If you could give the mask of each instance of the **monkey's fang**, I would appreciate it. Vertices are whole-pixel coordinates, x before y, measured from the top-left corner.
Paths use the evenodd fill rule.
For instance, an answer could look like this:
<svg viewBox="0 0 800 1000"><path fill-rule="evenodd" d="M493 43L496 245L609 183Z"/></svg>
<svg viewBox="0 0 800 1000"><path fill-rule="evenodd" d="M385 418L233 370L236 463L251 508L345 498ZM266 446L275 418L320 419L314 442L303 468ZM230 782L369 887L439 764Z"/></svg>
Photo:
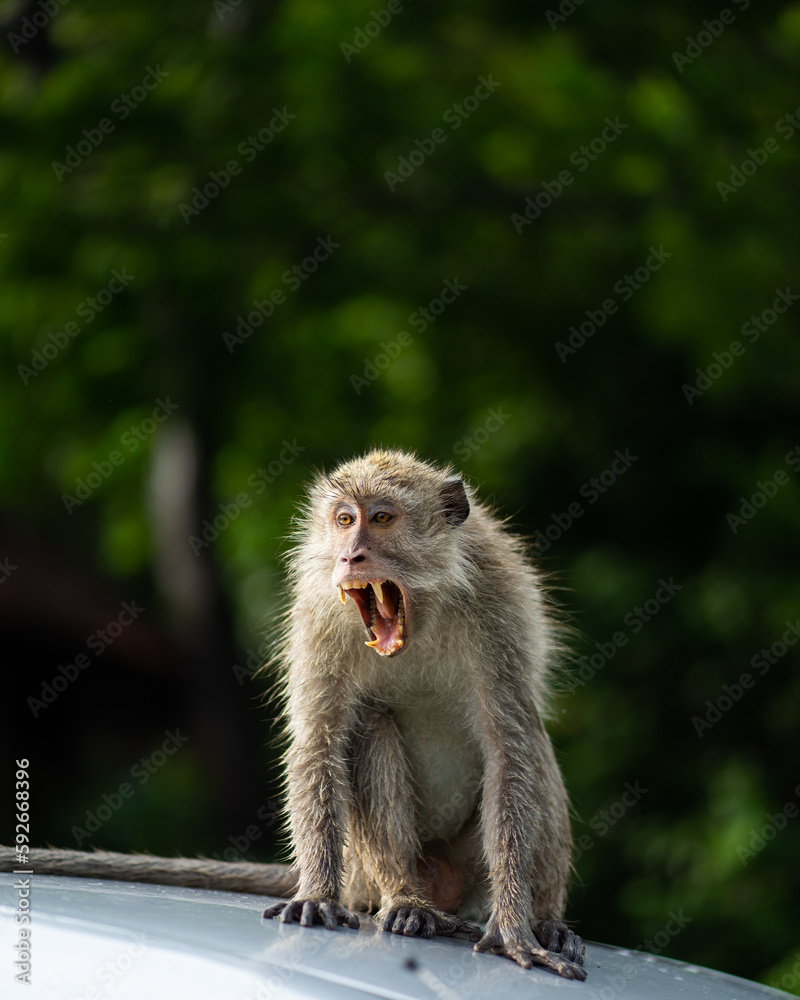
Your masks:
<svg viewBox="0 0 800 1000"><path fill-rule="evenodd" d="M401 650L405 645L405 606L401 589L390 580L374 581L358 579L339 583L339 598L350 596L357 606L368 634L366 644L384 656L390 656Z"/></svg>

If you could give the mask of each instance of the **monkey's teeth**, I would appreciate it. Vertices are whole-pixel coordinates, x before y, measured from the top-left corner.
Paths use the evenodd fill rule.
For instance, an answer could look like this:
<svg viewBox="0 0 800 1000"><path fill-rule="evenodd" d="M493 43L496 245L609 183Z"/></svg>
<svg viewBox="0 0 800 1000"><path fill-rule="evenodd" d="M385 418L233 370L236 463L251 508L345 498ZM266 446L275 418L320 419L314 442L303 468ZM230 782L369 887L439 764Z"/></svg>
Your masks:
<svg viewBox="0 0 800 1000"><path fill-rule="evenodd" d="M390 656L402 648L404 644L404 640L400 638L395 639L390 647L385 649L377 648L376 652L383 656ZM376 647L379 641L378 639L371 641L366 641L365 645L372 647Z"/></svg>
<svg viewBox="0 0 800 1000"><path fill-rule="evenodd" d="M341 586L338 586L338 591L341 602L346 605L347 598L345 592Z"/></svg>
<svg viewBox="0 0 800 1000"><path fill-rule="evenodd" d="M378 614L378 610L376 604L376 600L374 591L370 590L368 595L369 599L370 623L370 628L374 630Z"/></svg>
<svg viewBox="0 0 800 1000"><path fill-rule="evenodd" d="M376 582L372 584L373 590L377 599L380 604L383 604L383 594L382 587L381 583Z"/></svg>

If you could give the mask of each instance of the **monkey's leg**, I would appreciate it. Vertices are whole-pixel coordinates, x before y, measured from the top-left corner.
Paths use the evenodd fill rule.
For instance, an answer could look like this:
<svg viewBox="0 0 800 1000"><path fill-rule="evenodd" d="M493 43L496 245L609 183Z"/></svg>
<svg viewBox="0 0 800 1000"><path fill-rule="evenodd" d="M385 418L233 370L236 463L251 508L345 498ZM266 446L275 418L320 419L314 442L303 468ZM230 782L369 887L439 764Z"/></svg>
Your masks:
<svg viewBox="0 0 800 1000"><path fill-rule="evenodd" d="M320 923L332 930L342 923L354 929L359 926L359 917L340 903L343 866L343 831L346 806L341 790L346 787L346 773L341 746L345 715L334 690L330 690L318 679L314 685L301 686L294 693L290 706L294 738L288 756L288 802L293 842L295 846L298 887L292 901L273 904L264 911L265 918L279 917L283 923L299 922L302 927ZM320 670L318 677L328 677Z"/></svg>
<svg viewBox="0 0 800 1000"><path fill-rule="evenodd" d="M480 927L435 907L425 896L419 874L419 862L422 854L416 823L417 809L410 772L401 735L393 718L382 708L365 708L353 741L352 764L352 804L351 815L352 841L368 880L376 885L380 891L381 907L377 916L384 930L397 934L428 937L466 932L474 942L480 937Z"/></svg>
<svg viewBox="0 0 800 1000"><path fill-rule="evenodd" d="M544 814L549 810L564 808L562 803L551 801L554 787L549 769L555 765L547 737L531 699L524 696L522 684L512 682L512 667L506 665L507 673L481 690L481 710L486 742L486 764L483 793L483 841L492 887L492 912L483 938L475 945L476 950L503 954L527 969L536 963L570 979L585 979L586 973L579 965L548 949L550 939L544 947L536 932L548 927L534 910L533 889L538 885L545 893L536 903L544 909L562 906L566 877L558 856L548 860L556 875L552 878L536 869L543 864L546 846L568 858L568 843L545 845L550 833ZM553 943L560 945L552 933Z"/></svg>

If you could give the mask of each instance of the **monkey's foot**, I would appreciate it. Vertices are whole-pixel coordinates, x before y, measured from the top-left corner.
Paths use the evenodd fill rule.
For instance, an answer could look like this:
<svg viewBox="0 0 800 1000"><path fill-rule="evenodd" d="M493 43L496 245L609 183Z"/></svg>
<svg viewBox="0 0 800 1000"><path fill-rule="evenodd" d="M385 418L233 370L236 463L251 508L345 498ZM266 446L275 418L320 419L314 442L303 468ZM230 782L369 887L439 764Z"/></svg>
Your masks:
<svg viewBox="0 0 800 1000"><path fill-rule="evenodd" d="M457 933L466 933L472 941L477 941L481 935L481 930L477 925L451 914L446 913L420 900L401 898L393 901L377 915L383 930L396 934L431 938L437 935L450 936Z"/></svg>
<svg viewBox="0 0 800 1000"><path fill-rule="evenodd" d="M484 952L488 951L508 957L524 968L530 969L534 964L549 969L567 979L585 980L586 972L580 965L565 958L560 954L541 947L534 934L525 930L510 928L499 928L490 922L489 928L480 941L473 946L476 951Z"/></svg>
<svg viewBox="0 0 800 1000"><path fill-rule="evenodd" d="M356 930L359 926L359 919L357 915L336 901L326 900L297 898L292 900L275 903L265 909L263 916L269 919L277 917L284 923L298 923L302 926L309 927L315 924L321 924L334 931L340 923Z"/></svg>
<svg viewBox="0 0 800 1000"><path fill-rule="evenodd" d="M533 929L540 944L549 951L560 955L564 958L579 965L584 965L585 947L581 938L570 929L563 921L545 919L538 922Z"/></svg>

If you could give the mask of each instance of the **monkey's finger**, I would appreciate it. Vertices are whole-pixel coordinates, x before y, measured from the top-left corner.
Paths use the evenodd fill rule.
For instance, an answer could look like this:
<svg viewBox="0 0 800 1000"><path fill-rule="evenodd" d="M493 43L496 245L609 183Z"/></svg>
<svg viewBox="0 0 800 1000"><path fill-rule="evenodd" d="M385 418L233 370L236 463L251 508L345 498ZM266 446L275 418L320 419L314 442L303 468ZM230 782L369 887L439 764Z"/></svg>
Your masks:
<svg viewBox="0 0 800 1000"><path fill-rule="evenodd" d="M284 901L279 903L273 904L265 909L263 914L263 918L270 919L279 915L282 911L286 904Z"/></svg>
<svg viewBox="0 0 800 1000"><path fill-rule="evenodd" d="M502 950L503 944L500 938L499 934L486 934L473 945L473 950L477 952L481 952L496 951L498 949Z"/></svg>
<svg viewBox="0 0 800 1000"><path fill-rule="evenodd" d="M314 901L308 900L302 903L302 910L300 920L300 926L309 927L313 926L315 919L319 914L318 907Z"/></svg>
<svg viewBox="0 0 800 1000"><path fill-rule="evenodd" d="M408 908L402 907L396 911L396 915L392 927L392 932L396 934L405 934L405 927L409 916L409 912Z"/></svg>
<svg viewBox="0 0 800 1000"><path fill-rule="evenodd" d="M476 924L457 917L452 917L446 928L440 931L440 933L449 936L458 933L462 933L467 934L471 942L476 942L480 940L483 934L482 929Z"/></svg>
<svg viewBox="0 0 800 1000"><path fill-rule="evenodd" d="M532 968L534 960L528 950L521 946L507 946L500 951L523 968L528 969ZM542 954L548 954L542 951Z"/></svg>
<svg viewBox="0 0 800 1000"><path fill-rule="evenodd" d="M338 907L334 904L327 902L320 902L318 905L318 914L325 927L331 930L336 930L339 922Z"/></svg>
<svg viewBox="0 0 800 1000"><path fill-rule="evenodd" d="M551 952L535 948L531 950L530 957L535 964L552 970L564 978L570 979L585 980L587 976L586 970L579 966ZM530 964L526 964L524 968L531 968ZM515 960L519 961L514 954Z"/></svg>
<svg viewBox="0 0 800 1000"><path fill-rule="evenodd" d="M403 930L403 934L407 936L414 936L418 934L422 925L422 913L417 909L411 909L406 920Z"/></svg>
<svg viewBox="0 0 800 1000"><path fill-rule="evenodd" d="M553 925L549 928L550 932L546 941L540 941L546 949L553 952L562 952L559 929L554 922Z"/></svg>
<svg viewBox="0 0 800 1000"><path fill-rule="evenodd" d="M382 929L387 932L393 932L393 928L397 915L397 910L392 910L387 913L382 925Z"/></svg>
<svg viewBox="0 0 800 1000"><path fill-rule="evenodd" d="M562 957L579 965L583 965L585 957L585 946L581 938L577 935L570 931L561 949L561 953Z"/></svg>
<svg viewBox="0 0 800 1000"><path fill-rule="evenodd" d="M556 958L555 962L536 962L556 972L564 978L582 981L587 978L587 972L583 967L563 959Z"/></svg>
<svg viewBox="0 0 800 1000"><path fill-rule="evenodd" d="M292 900L285 905L280 915L281 922L288 923L296 921L300 914L303 905L302 901Z"/></svg>
<svg viewBox="0 0 800 1000"><path fill-rule="evenodd" d="M342 912L339 916L340 921L345 922L350 929L359 929L360 925L359 917L354 913L342 907Z"/></svg>
<svg viewBox="0 0 800 1000"><path fill-rule="evenodd" d="M436 920L433 914L427 912L423 912L423 927L421 931L421 936L429 939L434 937L437 932L437 927Z"/></svg>

